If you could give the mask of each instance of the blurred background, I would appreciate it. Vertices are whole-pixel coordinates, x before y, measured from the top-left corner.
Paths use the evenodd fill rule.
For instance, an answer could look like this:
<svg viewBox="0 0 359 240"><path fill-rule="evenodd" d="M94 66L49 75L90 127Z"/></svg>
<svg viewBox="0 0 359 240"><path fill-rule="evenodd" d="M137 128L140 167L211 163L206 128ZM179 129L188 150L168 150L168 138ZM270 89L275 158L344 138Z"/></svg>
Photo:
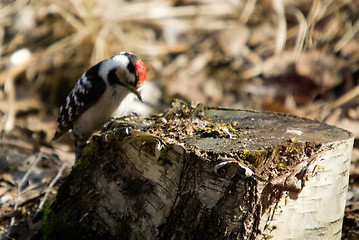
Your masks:
<svg viewBox="0 0 359 240"><path fill-rule="evenodd" d="M38 232L33 216L43 208L45 202L55 194L58 180L69 171L74 158L72 142L68 135L55 143L49 143L57 126L56 120L58 108L83 72L96 63L111 56L116 52L127 51L134 53L144 61L147 69L147 82L143 88L145 104L136 103L135 111L145 116L161 113L170 107L172 99L177 98L204 105L289 113L318 120L347 129L359 138L359 0L223 0L131 1L109 0L72 0L52 1L48 0L26 1L0 0L0 232L2 239L11 232L19 239L29 239ZM343 239L358 239L359 223L358 210L359 157L358 144L356 140L353 154ZM32 222L33 227L19 225L26 220Z"/></svg>

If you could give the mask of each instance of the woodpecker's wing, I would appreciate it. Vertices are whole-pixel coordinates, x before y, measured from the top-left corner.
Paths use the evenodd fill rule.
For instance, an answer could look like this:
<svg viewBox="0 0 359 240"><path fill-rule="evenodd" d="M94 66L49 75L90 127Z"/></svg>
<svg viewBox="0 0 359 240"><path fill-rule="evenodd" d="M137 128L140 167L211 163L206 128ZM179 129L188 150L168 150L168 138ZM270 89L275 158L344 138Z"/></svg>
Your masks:
<svg viewBox="0 0 359 240"><path fill-rule="evenodd" d="M65 101L60 108L58 117L57 121L59 124L57 128L56 132L52 140L53 141L59 138L73 127L73 122L84 112L99 99L104 92L106 88L106 84L104 80L99 75L99 68L102 62L94 66L81 76L81 77L77 82L75 86L67 97Z"/></svg>

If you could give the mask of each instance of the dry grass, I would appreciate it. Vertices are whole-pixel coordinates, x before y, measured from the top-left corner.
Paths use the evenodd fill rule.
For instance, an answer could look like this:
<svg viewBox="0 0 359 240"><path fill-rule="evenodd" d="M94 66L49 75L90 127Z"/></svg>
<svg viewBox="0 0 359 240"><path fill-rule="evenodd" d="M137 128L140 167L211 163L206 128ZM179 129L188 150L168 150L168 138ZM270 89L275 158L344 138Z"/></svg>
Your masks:
<svg viewBox="0 0 359 240"><path fill-rule="evenodd" d="M264 66L275 56L280 57L285 53L290 53L295 61L304 53L315 51L336 56L345 60L352 73L357 71L359 57L358 50L358 3L354 1L282 1L201 1L161 1L131 2L85 0L85 1L72 0L56 2L43 0L44 1L27 1L3 2L1 7L0 28L0 49L2 56L0 63L0 83L4 84L4 80L9 70L9 58L18 49L27 48L31 51L32 61L27 64L26 76L36 90L40 90L41 96L53 104L59 104L81 72L92 65L116 52L124 50L134 52L144 59L149 69L149 77L167 87L169 79L177 78L184 69L188 69L196 56L206 52L207 59L194 71L203 73L205 78L215 78L216 83L226 90L228 83L222 83L229 80L235 85L242 83L243 79L249 80L262 75ZM227 76L222 76L224 69L216 69L216 65L226 68ZM225 101L223 105L231 105L235 102ZM217 77L217 70L222 73ZM197 101L195 96L191 100Z"/></svg>

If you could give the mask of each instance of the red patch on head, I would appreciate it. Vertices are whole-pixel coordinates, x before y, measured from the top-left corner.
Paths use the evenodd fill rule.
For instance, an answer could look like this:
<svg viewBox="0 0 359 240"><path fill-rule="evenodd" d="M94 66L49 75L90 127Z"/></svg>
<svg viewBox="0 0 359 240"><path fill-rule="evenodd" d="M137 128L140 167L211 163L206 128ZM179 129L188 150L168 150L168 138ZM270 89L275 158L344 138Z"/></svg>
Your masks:
<svg viewBox="0 0 359 240"><path fill-rule="evenodd" d="M146 69L144 64L140 58L135 64L136 74L138 81L137 85L142 85L146 79Z"/></svg>

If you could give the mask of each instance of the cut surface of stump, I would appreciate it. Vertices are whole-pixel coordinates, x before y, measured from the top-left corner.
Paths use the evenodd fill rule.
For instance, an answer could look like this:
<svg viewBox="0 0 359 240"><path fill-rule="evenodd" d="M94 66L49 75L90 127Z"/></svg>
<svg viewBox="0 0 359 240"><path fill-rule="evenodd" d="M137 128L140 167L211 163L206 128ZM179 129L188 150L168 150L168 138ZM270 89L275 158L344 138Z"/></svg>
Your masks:
<svg viewBox="0 0 359 240"><path fill-rule="evenodd" d="M47 239L73 238L80 239L267 239L340 239L345 203L353 138L352 134L342 129L315 121L284 114L257 112L253 111L205 107L201 105L194 107L182 102L175 102L172 108L164 114L147 119L132 116L111 121L100 134L94 136L79 162L63 183L54 202L45 209L43 232Z"/></svg>

